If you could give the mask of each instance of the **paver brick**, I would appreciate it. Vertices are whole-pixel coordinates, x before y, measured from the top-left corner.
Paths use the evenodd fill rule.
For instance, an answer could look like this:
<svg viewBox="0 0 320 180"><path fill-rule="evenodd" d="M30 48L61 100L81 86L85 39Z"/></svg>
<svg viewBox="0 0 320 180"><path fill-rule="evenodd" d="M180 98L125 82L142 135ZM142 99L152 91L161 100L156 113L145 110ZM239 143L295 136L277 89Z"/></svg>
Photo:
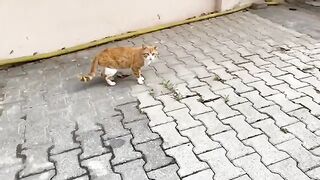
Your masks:
<svg viewBox="0 0 320 180"><path fill-rule="evenodd" d="M159 106L155 106L142 109L143 112L145 112L150 120L149 125L152 127L161 124L173 121L174 120L170 117L166 116L166 114L162 111L163 107L162 105L157 105Z"/></svg>
<svg viewBox="0 0 320 180"><path fill-rule="evenodd" d="M209 112L207 113L195 116L195 119L199 119L204 125L207 128L206 133L210 135L211 135L226 131L231 129L231 127L223 124L219 119L216 118L217 114L214 112Z"/></svg>
<svg viewBox="0 0 320 180"><path fill-rule="evenodd" d="M283 83L283 81L275 78L270 74L272 73L267 72L263 72L261 73L253 75L259 78L260 78L265 81L267 85L271 86Z"/></svg>
<svg viewBox="0 0 320 180"><path fill-rule="evenodd" d="M132 103L130 103L118 106L117 105L117 109L118 109L122 112L123 116L123 123L126 123L131 122L137 120L145 119L147 117L144 114L140 113L140 112L137 106L138 106L136 102Z"/></svg>
<svg viewBox="0 0 320 180"><path fill-rule="evenodd" d="M289 74L285 74L287 75L278 76L277 78L282 80L286 82L290 85L290 87L295 89L303 87L308 85L309 84L300 81L294 78L293 75Z"/></svg>
<svg viewBox="0 0 320 180"><path fill-rule="evenodd" d="M173 117L176 121L177 125L178 123L177 129L181 131L182 130L186 129L200 125L201 125L201 122L197 120L194 119L189 113L189 109L185 108L181 109L169 112L167 115Z"/></svg>
<svg viewBox="0 0 320 180"><path fill-rule="evenodd" d="M164 105L164 109L162 109L166 112L167 112L179 109L186 107L185 105L180 102L175 100L171 95L163 95L156 98L159 99Z"/></svg>
<svg viewBox="0 0 320 180"><path fill-rule="evenodd" d="M143 168L144 162L142 159L139 159L118 165L114 167L115 172L120 173L123 180L148 180L148 178Z"/></svg>
<svg viewBox="0 0 320 180"><path fill-rule="evenodd" d="M206 86L197 87L190 89L195 92L200 96L203 101L207 101L212 100L219 98L219 96L215 94L211 91L209 86L206 85Z"/></svg>
<svg viewBox="0 0 320 180"><path fill-rule="evenodd" d="M168 122L170 123L163 124L158 126L152 127L152 131L157 132L162 138L164 142L163 142L162 146L165 150L166 149L183 144L189 142L189 141L186 137L182 137L179 133L176 128L177 124L174 122Z"/></svg>
<svg viewBox="0 0 320 180"><path fill-rule="evenodd" d="M293 66L289 66L289 67L282 68L282 70L286 71L292 74L295 78L299 79L304 78L311 76L310 74L305 73L297 68L298 67Z"/></svg>
<svg viewBox="0 0 320 180"><path fill-rule="evenodd" d="M86 170L80 167L78 160L78 157L80 153L80 149L77 149L70 151L60 154L55 155L50 157L53 161L55 161L56 174L53 178L54 180L57 179L57 180L64 179L69 179L73 178L78 177L85 174L86 172Z"/></svg>
<svg viewBox="0 0 320 180"><path fill-rule="evenodd" d="M314 102L319 103L320 103L320 93L315 89L311 86L305 86L307 87L299 88L298 90L309 96L313 99Z"/></svg>
<svg viewBox="0 0 320 180"><path fill-rule="evenodd" d="M189 144L185 144L166 150L166 153L175 158L176 161L180 168L179 167L178 173L180 177L183 177L194 173L201 170L208 168L208 166L206 163L199 161L192 151L193 147L192 144L188 143Z"/></svg>
<svg viewBox="0 0 320 180"><path fill-rule="evenodd" d="M293 100L295 103L298 103L309 109L312 115L317 116L319 116L320 114L320 105L316 103L311 99L313 98L307 97L303 97Z"/></svg>
<svg viewBox="0 0 320 180"><path fill-rule="evenodd" d="M281 69L287 67L292 65L288 63L287 62L280 59L279 57L273 56L273 57L266 59L268 61L275 65L277 68Z"/></svg>
<svg viewBox="0 0 320 180"><path fill-rule="evenodd" d="M223 120L223 123L226 124L230 125L237 133L237 137L241 140L246 139L250 137L255 136L262 133L259 129L256 129L252 127L245 121L245 117L241 115L237 116L236 116L229 118Z"/></svg>
<svg viewBox="0 0 320 180"><path fill-rule="evenodd" d="M196 93L192 92L187 88L187 84L186 83L182 83L177 85L176 86L175 91L184 98L185 97L196 95Z"/></svg>
<svg viewBox="0 0 320 180"><path fill-rule="evenodd" d="M274 147L271 143L269 143L267 136L263 135L259 135L248 139L244 141L245 144L250 146L254 148L258 153L258 154L262 156L262 161L265 165L269 165L276 162L280 161L289 157L285 152L280 151Z"/></svg>
<svg viewBox="0 0 320 180"><path fill-rule="evenodd" d="M266 97L267 99L275 102L279 105L280 105L282 110L286 112L292 111L300 108L301 106L297 104L294 103L286 98L285 95L281 94L277 94L270 96Z"/></svg>
<svg viewBox="0 0 320 180"><path fill-rule="evenodd" d="M103 120L106 122L100 122L103 124L101 124L105 132L104 136L103 134L103 139L106 140L117 137L129 134L130 132L124 128L121 121L122 121L122 117L118 116L116 116L111 118L110 118Z"/></svg>
<svg viewBox="0 0 320 180"><path fill-rule="evenodd" d="M192 97L186 98L181 100L181 102L185 104L189 107L190 111L190 114L193 115L201 114L207 112L211 111L211 108L207 107L199 101L199 97L198 96L194 96Z"/></svg>
<svg viewBox="0 0 320 180"><path fill-rule="evenodd" d="M301 60L295 58L295 59L288 60L287 62L295 66L300 70L302 70L312 68L312 66L304 63L302 62L301 61Z"/></svg>
<svg viewBox="0 0 320 180"><path fill-rule="evenodd" d="M245 98L241 97L235 93L233 89L231 88L227 88L225 89L214 91L214 92L219 95L223 98L224 98L227 104L231 106L237 104L242 103L248 101Z"/></svg>
<svg viewBox="0 0 320 180"><path fill-rule="evenodd" d="M174 161L172 158L167 156L161 148L162 141L159 139L154 139L156 140L149 141L141 144L135 145L135 148L143 153L144 157L145 157L146 163L144 166L144 168L146 171L150 171L167 165L173 161Z"/></svg>
<svg viewBox="0 0 320 180"><path fill-rule="evenodd" d="M263 81L255 81L257 82L253 82L246 85L251 86L253 87L260 92L260 94L264 97L279 93L279 91L273 89L266 85L267 84Z"/></svg>
<svg viewBox="0 0 320 180"><path fill-rule="evenodd" d="M258 68L254 63L250 62L242 64L239 65L239 66L244 68L248 70L249 73L255 75L255 74L264 72L265 70Z"/></svg>
<svg viewBox="0 0 320 180"><path fill-rule="evenodd" d="M259 110L261 111L268 114L270 116L275 120L275 124L279 126L280 127L288 125L299 121L298 119L290 116L283 112L278 105L274 105L272 106L266 107Z"/></svg>
<svg viewBox="0 0 320 180"><path fill-rule="evenodd" d="M251 180L251 177L250 179L248 175L244 175L233 179L234 180Z"/></svg>
<svg viewBox="0 0 320 180"><path fill-rule="evenodd" d="M119 137L105 141L106 146L110 146L114 155L114 157L111 161L112 165L114 165L126 162L131 160L136 159L141 157L141 153L135 151L131 143L132 135L128 135L120 137Z"/></svg>
<svg viewBox="0 0 320 180"><path fill-rule="evenodd" d="M251 125L257 128L259 128L269 137L269 141L273 144L278 144L294 138L294 137L292 134L288 133L286 133L280 130L280 128L276 126L274 121L270 119L265 119L267 120L264 120L257 122Z"/></svg>
<svg viewBox="0 0 320 180"><path fill-rule="evenodd" d="M103 147L101 139L101 135L104 133L101 131L88 131L88 132L77 134L76 140L80 142L82 150L83 150L82 154L80 156L81 159L86 159L95 156L100 155L109 151L109 150Z"/></svg>
<svg viewBox="0 0 320 180"><path fill-rule="evenodd" d="M219 69L211 70L212 72L218 76L223 80L229 80L235 78L232 74L228 73L225 68L221 68Z"/></svg>
<svg viewBox="0 0 320 180"><path fill-rule="evenodd" d="M182 135L188 137L194 146L195 146L193 150L195 154L200 154L207 151L220 147L222 146L218 143L210 139L210 137L205 133L206 129L204 126L199 126L192 128L182 131L181 132Z"/></svg>
<svg viewBox="0 0 320 180"><path fill-rule="evenodd" d="M300 80L306 83L303 84L307 84L307 83L313 86L315 89L320 91L320 81L315 77L310 77L306 78Z"/></svg>
<svg viewBox="0 0 320 180"><path fill-rule="evenodd" d="M301 109L300 109L293 111L289 113L290 115L295 117L297 118L305 124L306 124L307 128L312 132L317 130L320 129L320 123L319 119L312 115L307 109L303 108Z"/></svg>
<svg viewBox="0 0 320 180"><path fill-rule="evenodd" d="M237 79L226 80L228 81L224 82L234 88L236 93L242 93L250 91L254 90L253 89L252 87L248 86L247 85L243 83L241 79L237 78Z"/></svg>
<svg viewBox="0 0 320 180"><path fill-rule="evenodd" d="M114 172L113 171L110 162L111 157L112 159L112 154L110 153L108 153L103 155L94 157L89 159L87 159L81 162L82 165L88 168L89 173L92 179L100 179L117 180L121 180L121 175Z"/></svg>
<svg viewBox="0 0 320 180"><path fill-rule="evenodd" d="M245 97L251 101L249 102L252 102L254 107L258 109L275 104L271 101L269 101L265 99L265 98L260 95L258 91L249 91L251 92L242 93L241 96Z"/></svg>
<svg viewBox="0 0 320 180"><path fill-rule="evenodd" d="M258 154L254 153L247 156L242 157L233 161L235 165L240 167L244 169L252 179L266 180L271 179L275 180L282 179L280 175L278 174L273 173L266 167L260 162L260 158Z"/></svg>
<svg viewBox="0 0 320 180"><path fill-rule="evenodd" d="M215 135L211 136L212 139L219 142L227 151L227 157L232 160L252 153L255 151L250 147L246 146L236 137L236 133L235 132L230 130L230 131L223 132Z"/></svg>
<svg viewBox="0 0 320 180"><path fill-rule="evenodd" d="M306 174L310 177L314 179L320 179L320 167L316 167L318 168L315 168L311 170L306 172Z"/></svg>
<svg viewBox="0 0 320 180"><path fill-rule="evenodd" d="M197 77L201 79L202 78L204 78L212 76L212 74L208 72L206 68L202 66L197 66L199 67L194 67L190 68L192 72L193 71L197 76Z"/></svg>
<svg viewBox="0 0 320 180"><path fill-rule="evenodd" d="M228 54L224 56L230 59L236 64L240 64L248 62L249 60L246 59L242 57L237 53L231 53L233 54Z"/></svg>
<svg viewBox="0 0 320 180"><path fill-rule="evenodd" d="M199 158L207 162L212 170L214 171L214 179L231 179L239 176L246 173L242 169L233 165L225 155L226 155L226 151L222 148L218 148L220 149L213 150L199 155Z"/></svg>
<svg viewBox="0 0 320 180"><path fill-rule="evenodd" d="M217 116L219 119L223 119L234 116L239 114L240 113L230 108L225 102L226 101L221 98L204 104L211 107L217 112Z"/></svg>
<svg viewBox="0 0 320 180"><path fill-rule="evenodd" d="M310 152L305 149L300 141L296 139L292 139L292 140L287 141L277 145L277 148L287 152L288 154L298 162L298 167L302 169L304 171L306 171L313 167L317 166L317 163L318 165L320 161L320 157L314 155Z"/></svg>
<svg viewBox="0 0 320 180"><path fill-rule="evenodd" d="M235 105L231 107L237 110L246 117L245 121L249 123L252 123L257 121L260 120L268 118L268 116L262 113L261 113L252 106L252 103L248 102L247 102L236 105Z"/></svg>
<svg viewBox="0 0 320 180"><path fill-rule="evenodd" d="M226 68L228 71L229 72L233 72L243 70L243 68L241 68L233 63L233 61L223 61L225 62L220 62L219 64Z"/></svg>
<svg viewBox="0 0 320 180"><path fill-rule="evenodd" d="M223 67L217 64L210 59L205 59L207 60L202 60L201 63L205 66L207 66L205 67L209 70L213 70L223 68Z"/></svg>
<svg viewBox="0 0 320 180"><path fill-rule="evenodd" d="M259 55L255 55L251 56L248 56L244 58L251 60L249 61L253 62L256 66L260 67L258 66L263 66L271 63L269 62L264 60L259 57Z"/></svg>
<svg viewBox="0 0 320 180"><path fill-rule="evenodd" d="M154 170L147 173L150 179L151 178L157 180L180 180L179 176L178 176L177 172L179 168L176 164L171 164L173 165L170 165Z"/></svg>
<svg viewBox="0 0 320 180"><path fill-rule="evenodd" d="M155 133L152 132L148 125L149 121L148 119L144 119L142 120L136 121L129 123L125 124L125 128L130 129L131 132L133 136L132 144L137 144L152 140L159 138L159 135Z"/></svg>
<svg viewBox="0 0 320 180"><path fill-rule="evenodd" d="M201 80L205 82L211 87L209 88L213 91L223 89L230 87L231 86L229 86L225 84L220 81L216 80L213 77L209 78L205 78Z"/></svg>
<svg viewBox="0 0 320 180"><path fill-rule="evenodd" d="M48 160L48 149L50 145L46 144L43 145L39 145L28 148L26 150L22 151L22 154L26 157L23 170L19 173L20 177L28 176L29 175L39 173L43 171L52 169L54 168L54 164ZM9 160L9 159L10 158L6 159Z"/></svg>
<svg viewBox="0 0 320 180"><path fill-rule="evenodd" d="M185 180L193 180L197 179L201 180L199 179L204 180L212 180L214 175L215 174L211 171L213 170L207 169L202 171L201 171L191 175L184 178L182 179Z"/></svg>
<svg viewBox="0 0 320 180"><path fill-rule="evenodd" d="M304 94L300 92L299 92L296 90L291 88L287 83L284 83L282 84L277 85L271 87L274 89L277 89L278 90L286 96L286 98L290 100L298 98L304 96Z"/></svg>
<svg viewBox="0 0 320 180"><path fill-rule="evenodd" d="M191 74L189 75L181 76L180 78L184 80L188 85L186 85L190 88L202 86L206 85L205 83L199 80L196 76L196 75Z"/></svg>
<svg viewBox="0 0 320 180"><path fill-rule="evenodd" d="M160 103L160 102L155 100L150 94L149 92L143 92L136 94L136 96L138 99L140 103L139 106L140 109L156 105L159 105Z"/></svg>
<svg viewBox="0 0 320 180"><path fill-rule="evenodd" d="M320 137L314 134L305 127L306 125L301 122L300 122L293 124L286 127L286 128L289 132L293 134L301 141L303 146L308 149L311 149L320 145Z"/></svg>
<svg viewBox="0 0 320 180"><path fill-rule="evenodd" d="M279 174L286 179L299 180L309 180L310 178L303 173L297 166L297 162L290 158L289 158L282 161L276 163L269 166L268 167L271 171Z"/></svg>
<svg viewBox="0 0 320 180"><path fill-rule="evenodd" d="M266 70L271 73L271 75L275 77L283 75L288 74L288 72L284 71L272 64L267 64L269 65L266 65L260 68L262 68Z"/></svg>

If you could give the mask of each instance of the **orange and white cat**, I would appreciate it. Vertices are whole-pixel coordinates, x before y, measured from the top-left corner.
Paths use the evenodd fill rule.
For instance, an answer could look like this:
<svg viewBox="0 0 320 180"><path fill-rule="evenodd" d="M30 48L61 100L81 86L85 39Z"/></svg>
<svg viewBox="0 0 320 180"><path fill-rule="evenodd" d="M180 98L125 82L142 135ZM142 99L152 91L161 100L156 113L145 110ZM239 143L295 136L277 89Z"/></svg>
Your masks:
<svg viewBox="0 0 320 180"><path fill-rule="evenodd" d="M96 56L93 61L91 67L89 74L82 76L80 80L86 82L91 80L95 77L98 66L102 66L104 69L105 79L108 84L112 86L116 84L113 80L113 76L120 70L127 69L131 69L134 75L137 79L138 84L144 84L144 78L141 73L141 68L153 62L156 58L158 54L157 47L153 46L146 46L142 45L142 47L122 47L108 48L103 51Z"/></svg>

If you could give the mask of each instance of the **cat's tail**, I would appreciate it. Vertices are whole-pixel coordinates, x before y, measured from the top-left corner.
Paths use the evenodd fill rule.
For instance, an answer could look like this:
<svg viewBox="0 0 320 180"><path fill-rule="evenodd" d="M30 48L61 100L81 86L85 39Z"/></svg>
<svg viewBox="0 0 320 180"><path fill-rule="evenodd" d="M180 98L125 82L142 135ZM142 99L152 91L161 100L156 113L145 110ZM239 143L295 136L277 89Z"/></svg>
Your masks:
<svg viewBox="0 0 320 180"><path fill-rule="evenodd" d="M86 75L84 75L80 77L80 81L86 82L92 80L96 73L98 66L98 62L99 62L98 58L95 58L92 63L91 66L90 72Z"/></svg>

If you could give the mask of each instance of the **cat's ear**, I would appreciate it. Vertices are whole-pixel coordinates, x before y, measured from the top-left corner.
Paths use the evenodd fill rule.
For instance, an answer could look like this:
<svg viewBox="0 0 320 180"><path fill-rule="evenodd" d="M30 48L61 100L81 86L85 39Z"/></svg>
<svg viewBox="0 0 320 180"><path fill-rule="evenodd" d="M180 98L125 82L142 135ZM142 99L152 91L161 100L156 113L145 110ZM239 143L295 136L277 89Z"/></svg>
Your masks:
<svg viewBox="0 0 320 180"><path fill-rule="evenodd" d="M152 47L155 49L153 50L158 50L158 47L156 46Z"/></svg>

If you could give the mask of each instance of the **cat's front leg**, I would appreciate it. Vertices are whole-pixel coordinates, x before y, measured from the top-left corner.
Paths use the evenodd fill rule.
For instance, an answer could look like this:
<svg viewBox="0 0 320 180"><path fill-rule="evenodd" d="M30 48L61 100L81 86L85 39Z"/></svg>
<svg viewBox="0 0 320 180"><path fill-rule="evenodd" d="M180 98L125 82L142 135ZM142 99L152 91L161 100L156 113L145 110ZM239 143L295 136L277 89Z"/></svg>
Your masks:
<svg viewBox="0 0 320 180"><path fill-rule="evenodd" d="M141 74L141 69L139 68L132 68L132 70L134 75L137 79L138 84L144 84L144 79Z"/></svg>

